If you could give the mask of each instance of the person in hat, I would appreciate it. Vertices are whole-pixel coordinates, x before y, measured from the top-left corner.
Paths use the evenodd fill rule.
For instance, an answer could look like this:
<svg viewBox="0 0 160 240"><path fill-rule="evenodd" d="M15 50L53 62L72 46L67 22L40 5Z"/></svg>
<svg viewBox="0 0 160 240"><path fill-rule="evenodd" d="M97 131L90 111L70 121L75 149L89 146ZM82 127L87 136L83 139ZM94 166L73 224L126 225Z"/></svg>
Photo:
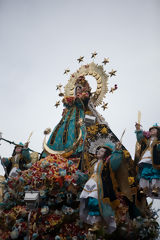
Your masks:
<svg viewBox="0 0 160 240"><path fill-rule="evenodd" d="M28 147L28 143L27 142L24 146L22 143L20 143L16 145L13 151L12 157L8 158L2 158L2 165L4 165L6 171L5 176L6 178L11 177L16 177L19 169L20 170L22 171L26 169L27 169L27 164L30 163L31 159Z"/></svg>
<svg viewBox="0 0 160 240"><path fill-rule="evenodd" d="M136 135L138 144L136 150L136 160L138 164L138 171L139 185L141 189L141 193L153 196L158 197L160 193L160 128L157 124L151 127L148 132L143 131L141 128L140 124L136 123L135 128L136 126Z"/></svg>
<svg viewBox="0 0 160 240"><path fill-rule="evenodd" d="M106 226L108 233L113 232L116 228L115 215L115 211L118 206L120 202L117 198L113 182L112 183L113 178L111 177L112 173L110 166L110 160L113 149L113 145L107 144L104 146L99 146L96 150L96 157L97 161L94 161L94 166L93 173L89 179L86 183L80 196L80 219L84 222L93 226L88 231L98 231L103 221ZM118 163L114 164L112 163L114 170L117 170L120 164L120 160Z"/></svg>

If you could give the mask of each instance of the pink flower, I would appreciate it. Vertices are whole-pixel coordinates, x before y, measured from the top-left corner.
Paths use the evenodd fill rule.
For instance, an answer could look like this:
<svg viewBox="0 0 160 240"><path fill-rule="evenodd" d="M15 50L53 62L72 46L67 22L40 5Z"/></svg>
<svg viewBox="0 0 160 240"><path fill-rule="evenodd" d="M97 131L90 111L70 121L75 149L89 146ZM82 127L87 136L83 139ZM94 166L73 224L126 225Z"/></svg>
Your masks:
<svg viewBox="0 0 160 240"><path fill-rule="evenodd" d="M147 139L150 138L150 132L148 131L143 131L143 136L147 138Z"/></svg>

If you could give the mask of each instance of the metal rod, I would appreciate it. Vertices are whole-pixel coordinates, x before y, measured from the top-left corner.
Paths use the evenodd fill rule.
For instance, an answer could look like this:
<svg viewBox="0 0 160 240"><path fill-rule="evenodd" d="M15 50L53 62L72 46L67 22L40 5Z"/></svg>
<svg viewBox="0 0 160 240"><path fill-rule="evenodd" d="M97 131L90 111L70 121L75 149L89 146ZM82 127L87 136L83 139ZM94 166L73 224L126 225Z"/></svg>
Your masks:
<svg viewBox="0 0 160 240"><path fill-rule="evenodd" d="M15 142L7 140L8 139L0 138L0 142L2 140L9 143L14 145L16 146L19 145L15 143ZM34 152L35 152L35 151L29 148L28 147L29 151ZM38 152L38 154L42 154L40 153Z"/></svg>

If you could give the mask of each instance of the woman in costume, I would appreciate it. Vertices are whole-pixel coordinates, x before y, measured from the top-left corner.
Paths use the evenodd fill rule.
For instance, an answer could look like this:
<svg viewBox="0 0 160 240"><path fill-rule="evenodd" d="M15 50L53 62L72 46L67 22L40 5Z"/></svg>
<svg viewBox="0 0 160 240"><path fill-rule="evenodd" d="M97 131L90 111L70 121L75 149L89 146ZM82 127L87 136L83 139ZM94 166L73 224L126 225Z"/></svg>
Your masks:
<svg viewBox="0 0 160 240"><path fill-rule="evenodd" d="M136 123L136 131L137 143L136 160L138 163L139 169L138 173L139 181L139 185L141 189L141 193L145 193L148 195L158 197L160 190L160 128L158 125L152 126L149 130L149 132L145 132L141 129L140 128L140 124Z"/></svg>

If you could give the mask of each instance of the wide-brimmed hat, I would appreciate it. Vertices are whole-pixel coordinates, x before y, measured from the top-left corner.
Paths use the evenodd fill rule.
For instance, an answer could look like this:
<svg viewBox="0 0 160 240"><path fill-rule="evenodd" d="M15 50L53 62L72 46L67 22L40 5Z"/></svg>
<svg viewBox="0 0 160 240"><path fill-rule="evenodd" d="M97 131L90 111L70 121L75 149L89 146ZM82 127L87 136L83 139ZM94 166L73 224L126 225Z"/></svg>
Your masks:
<svg viewBox="0 0 160 240"><path fill-rule="evenodd" d="M155 124L151 127L149 128L149 132L150 130L156 128L154 129L160 130L160 127L157 123Z"/></svg>
<svg viewBox="0 0 160 240"><path fill-rule="evenodd" d="M24 144L21 142L20 141L18 145L17 143L15 147L24 147Z"/></svg>
<svg viewBox="0 0 160 240"><path fill-rule="evenodd" d="M96 150L100 150L98 149L103 148L109 149L112 153L115 149L115 144L108 142L110 143L105 143L104 145L98 146Z"/></svg>

